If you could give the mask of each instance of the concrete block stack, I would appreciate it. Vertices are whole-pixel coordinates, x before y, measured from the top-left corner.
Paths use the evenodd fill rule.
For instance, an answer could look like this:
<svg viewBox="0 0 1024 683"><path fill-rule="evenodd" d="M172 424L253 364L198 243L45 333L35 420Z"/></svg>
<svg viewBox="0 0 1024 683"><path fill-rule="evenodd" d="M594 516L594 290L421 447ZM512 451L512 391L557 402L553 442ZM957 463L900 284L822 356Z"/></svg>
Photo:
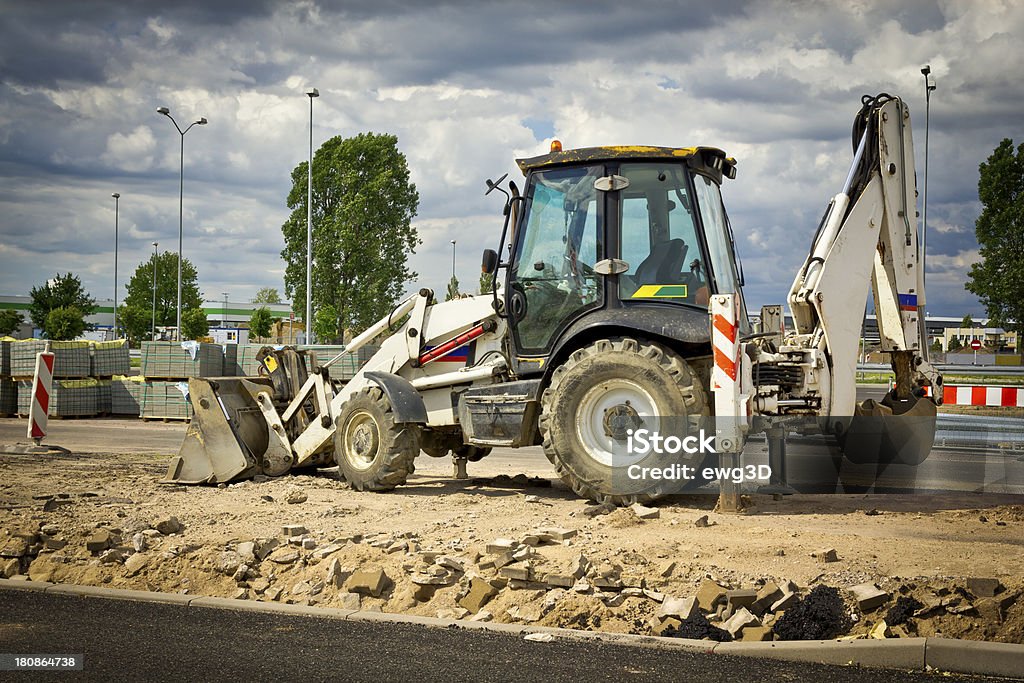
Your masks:
<svg viewBox="0 0 1024 683"><path fill-rule="evenodd" d="M53 417L94 417L99 411L99 383L90 377L90 341L50 341L50 348L54 355L54 368L49 415ZM28 414L32 396L32 383L38 353L45 351L47 340L30 339L11 342L9 346L10 374L14 387L0 388L4 395L0 400L0 414L4 411L2 404L13 397L16 402L16 412L19 416ZM0 385L7 384L0 379Z"/></svg>
<svg viewBox="0 0 1024 683"><path fill-rule="evenodd" d="M211 377L224 376L224 354L220 345L210 343L144 342L142 348L142 361L141 370L145 380L141 388L140 407L140 417L146 420L153 419L171 420L190 419L192 415L192 408L179 386L190 377Z"/></svg>
<svg viewBox="0 0 1024 683"><path fill-rule="evenodd" d="M128 377L130 376L113 376L110 382L110 413L116 415L132 415L138 417L141 413L140 407L144 378L140 376Z"/></svg>
<svg viewBox="0 0 1024 683"><path fill-rule="evenodd" d="M17 407L17 387L11 376L10 356L13 339L0 339L0 416L10 416L16 413Z"/></svg>
<svg viewBox="0 0 1024 683"><path fill-rule="evenodd" d="M53 379L81 379L90 377L90 343L86 341L51 341L50 347L55 356ZM37 354L45 350L47 340L30 339L12 342L10 350L11 376L17 379L29 380L33 379Z"/></svg>
<svg viewBox="0 0 1024 683"><path fill-rule="evenodd" d="M93 378L55 380L51 387L49 410L50 417L93 417L99 413L100 382ZM23 416L28 416L32 398L32 380L19 380L17 391L17 414Z"/></svg>
<svg viewBox="0 0 1024 683"><path fill-rule="evenodd" d="M221 344L223 351L223 367L222 376L238 376L238 344L230 343Z"/></svg>
<svg viewBox="0 0 1024 683"><path fill-rule="evenodd" d="M342 358L329 368L329 372L332 379L338 381L346 381L352 378L367 361L379 350L379 346L367 345L358 349L355 353ZM304 345L297 348L311 351L316 356L318 365L324 365L344 350L345 346L337 345Z"/></svg>
<svg viewBox="0 0 1024 683"><path fill-rule="evenodd" d="M98 379L110 379L116 375L128 375L130 371L130 361L127 341L122 339L108 342L91 342L90 347L90 356L91 366L90 375Z"/></svg>

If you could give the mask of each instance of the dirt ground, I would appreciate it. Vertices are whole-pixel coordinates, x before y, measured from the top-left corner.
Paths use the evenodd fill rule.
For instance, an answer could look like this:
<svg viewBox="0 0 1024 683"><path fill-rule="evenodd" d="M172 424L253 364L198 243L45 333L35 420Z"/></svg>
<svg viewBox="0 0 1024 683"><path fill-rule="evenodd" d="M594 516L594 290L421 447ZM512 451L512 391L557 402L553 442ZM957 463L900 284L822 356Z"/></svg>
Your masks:
<svg viewBox="0 0 1024 683"><path fill-rule="evenodd" d="M118 439L117 423L107 422L87 448L67 456L0 455L0 569L4 576L34 580L309 604L646 634L674 627L670 598L694 597L715 582L724 589L755 589L768 597L774 584L782 589L751 608L761 624L769 627L817 585L837 588L848 623L832 635L942 636L1024 643L1024 499L994 495L830 496L753 497L745 515L717 514L711 496L680 496L660 502L653 510L600 510L574 496L543 464L519 467L487 458L469 471L489 478L458 481L448 477L449 463L422 457L409 484L385 495L351 491L334 470L216 487L185 487L158 483L168 465L166 456ZM737 592L722 605L701 605L716 626L750 602ZM848 588L871 582L887 594L879 606L862 609ZM918 601L905 624L877 626L900 596ZM796 598L773 609L770 605L795 586ZM735 632L745 639L755 628Z"/></svg>

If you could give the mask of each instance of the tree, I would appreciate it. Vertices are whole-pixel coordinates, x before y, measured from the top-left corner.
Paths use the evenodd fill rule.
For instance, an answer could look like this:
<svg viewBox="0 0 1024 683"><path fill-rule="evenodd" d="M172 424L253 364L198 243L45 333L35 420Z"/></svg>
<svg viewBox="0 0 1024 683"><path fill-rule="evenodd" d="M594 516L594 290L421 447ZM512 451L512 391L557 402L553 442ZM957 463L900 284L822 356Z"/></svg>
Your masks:
<svg viewBox="0 0 1024 683"><path fill-rule="evenodd" d="M260 289L252 300L252 303L261 303L278 304L282 303L280 294L276 288L268 287L264 287ZM260 335L264 337L268 335Z"/></svg>
<svg viewBox="0 0 1024 683"><path fill-rule="evenodd" d="M960 350L963 348L963 345L959 338L955 336L950 339L948 346L948 351L952 352Z"/></svg>
<svg viewBox="0 0 1024 683"><path fill-rule="evenodd" d="M493 274L489 273L481 273L479 281L479 294L490 294L492 289Z"/></svg>
<svg viewBox="0 0 1024 683"><path fill-rule="evenodd" d="M1012 139L1004 139L988 159L979 166L978 192L983 209L975 225L976 238L980 247L980 261L972 265L965 288L978 296L990 319L989 325L1015 331L1024 336L1024 144L1019 145L1015 152Z"/></svg>
<svg viewBox="0 0 1024 683"><path fill-rule="evenodd" d="M249 323L249 327L252 334L259 338L270 337L271 330L272 318L270 310L265 306L261 306L251 313Z"/></svg>
<svg viewBox="0 0 1024 683"><path fill-rule="evenodd" d="M940 339L936 339L929 345L929 350L933 352L942 352L942 344Z"/></svg>
<svg viewBox="0 0 1024 683"><path fill-rule="evenodd" d="M82 311L74 307L59 307L51 310L47 316L44 328L47 337L52 340L69 340L74 339L81 335L87 328Z"/></svg>
<svg viewBox="0 0 1024 683"><path fill-rule="evenodd" d="M449 282L447 287L446 300L447 301L460 297L459 286L459 282L457 278L453 275Z"/></svg>
<svg viewBox="0 0 1024 683"><path fill-rule="evenodd" d="M178 260L176 252L166 251L155 256L151 254L148 261L139 264L126 286L127 294L124 303L128 306L149 312L152 319L153 297L153 268L155 262L157 279L156 284L156 323L158 327L177 325L177 274ZM182 261L182 292L183 328L185 310L202 308L202 297L197 284L197 272L190 260L185 257Z"/></svg>
<svg viewBox="0 0 1024 683"><path fill-rule="evenodd" d="M391 311L408 282L417 276L407 267L407 260L421 242L411 222L417 211L419 198L415 185L411 182L406 158L398 149L398 139L395 135L364 133L352 138L335 137L325 142L316 152L313 162L313 232L312 307L317 312L332 306L337 318L331 329L365 328ZM286 263L285 292L301 317L306 302L307 162L302 162L292 172L292 187L286 200L292 214L282 226L285 246L281 254Z"/></svg>
<svg viewBox="0 0 1024 683"><path fill-rule="evenodd" d="M337 311L333 305L328 304L322 308L318 309L314 315L314 325L313 330L317 340L321 343L332 343L336 341L340 335L340 329L338 325L339 316Z"/></svg>
<svg viewBox="0 0 1024 683"><path fill-rule="evenodd" d="M24 323L24 316L19 312L8 309L0 311L0 336L11 334L18 330L20 326Z"/></svg>
<svg viewBox="0 0 1024 683"><path fill-rule="evenodd" d="M48 316L54 310L59 308L76 310L83 319L83 331L92 327L84 322L84 318L96 310L95 300L86 292L79 278L69 273L62 275L58 273L54 279L39 287L34 287L29 294L32 300L29 311L33 324L42 330L46 336L52 338L47 327ZM67 320L68 313L63 313L54 320Z"/></svg>
<svg viewBox="0 0 1024 683"><path fill-rule="evenodd" d="M196 307L183 311L182 316L182 339L194 340L208 335L209 329L209 324L205 312L200 308Z"/></svg>
<svg viewBox="0 0 1024 683"><path fill-rule="evenodd" d="M960 328L974 328L974 322L971 316L968 314L963 317L963 318L960 324Z"/></svg>
<svg viewBox="0 0 1024 683"><path fill-rule="evenodd" d="M129 346L138 346L141 341L150 338L152 321L150 308L143 309L136 306L131 306L124 304L118 308L118 324L120 331L128 340Z"/></svg>

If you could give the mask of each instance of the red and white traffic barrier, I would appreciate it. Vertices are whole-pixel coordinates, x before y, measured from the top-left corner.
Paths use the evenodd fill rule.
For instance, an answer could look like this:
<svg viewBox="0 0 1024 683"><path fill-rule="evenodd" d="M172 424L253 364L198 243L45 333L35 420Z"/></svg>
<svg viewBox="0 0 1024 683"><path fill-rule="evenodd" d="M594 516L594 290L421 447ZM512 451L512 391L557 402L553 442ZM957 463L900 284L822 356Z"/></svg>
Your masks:
<svg viewBox="0 0 1024 683"><path fill-rule="evenodd" d="M944 405L964 405L1000 407L1024 407L1024 387L973 385L944 385L943 401Z"/></svg>
<svg viewBox="0 0 1024 683"><path fill-rule="evenodd" d="M55 355L47 350L38 354L35 369L33 382L32 399L29 410L28 437L34 439L37 443L45 436L47 424Z"/></svg>

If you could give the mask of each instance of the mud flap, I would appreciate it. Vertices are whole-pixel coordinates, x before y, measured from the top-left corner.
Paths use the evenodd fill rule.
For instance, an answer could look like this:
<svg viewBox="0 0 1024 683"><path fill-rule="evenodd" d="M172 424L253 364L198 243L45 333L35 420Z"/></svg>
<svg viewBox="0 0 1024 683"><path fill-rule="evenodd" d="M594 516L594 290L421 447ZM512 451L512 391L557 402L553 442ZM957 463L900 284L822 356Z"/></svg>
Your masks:
<svg viewBox="0 0 1024 683"><path fill-rule="evenodd" d="M889 392L880 403L869 399L858 405L854 416L842 421L842 430L836 436L844 455L851 461L858 464L890 464L919 465L927 459L933 445L936 428L937 405L927 397L915 397L905 400L896 399L893 392Z"/></svg>
<svg viewBox="0 0 1024 683"><path fill-rule="evenodd" d="M270 404L268 392L270 388L266 383L243 378L223 378L215 380L191 378L189 382L189 396L193 409L193 416L178 455L170 464L164 482L183 484L212 484L250 477L264 469L283 474L290 467L290 454L285 456L277 433L271 436L272 429L264 415L264 406Z"/></svg>

